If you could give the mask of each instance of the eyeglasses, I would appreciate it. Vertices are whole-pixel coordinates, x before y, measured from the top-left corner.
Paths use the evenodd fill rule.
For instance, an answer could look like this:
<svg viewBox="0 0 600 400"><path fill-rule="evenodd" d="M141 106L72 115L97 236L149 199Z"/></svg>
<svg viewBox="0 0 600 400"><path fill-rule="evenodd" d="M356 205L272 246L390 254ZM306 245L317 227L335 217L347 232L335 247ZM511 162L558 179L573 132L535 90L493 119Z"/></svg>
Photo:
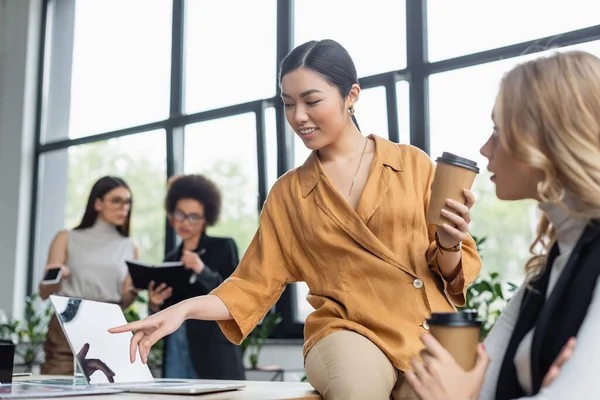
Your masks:
<svg viewBox="0 0 600 400"><path fill-rule="evenodd" d="M103 199L108 202L109 202L110 205L116 208L120 208L125 206L130 207L131 207L132 203L132 199L130 198L123 198L116 196L118 197L113 197L109 199Z"/></svg>
<svg viewBox="0 0 600 400"><path fill-rule="evenodd" d="M204 220L204 216L201 215L196 213L189 214L185 214L185 213L179 210L177 210L173 213L173 217L176 221L181 222L185 222L183 221L188 220L190 224L194 225L199 223Z"/></svg>

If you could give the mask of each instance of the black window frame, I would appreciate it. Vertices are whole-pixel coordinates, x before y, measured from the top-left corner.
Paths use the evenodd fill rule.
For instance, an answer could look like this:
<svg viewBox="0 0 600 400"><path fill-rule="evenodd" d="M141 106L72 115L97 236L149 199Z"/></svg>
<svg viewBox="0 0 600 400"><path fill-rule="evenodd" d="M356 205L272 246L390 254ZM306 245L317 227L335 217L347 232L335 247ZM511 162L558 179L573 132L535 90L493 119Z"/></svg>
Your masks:
<svg viewBox="0 0 600 400"><path fill-rule="evenodd" d="M48 70L52 62L47 50L51 47L47 32L57 15L51 11L53 0L44 0L38 90L38 103L36 119L36 144L33 171L33 198L38 199L40 158L47 152L134 134L157 129L165 129L167 178L183 171L183 152L184 128L189 124L247 113L255 113L256 117L258 188L258 213L268 193L266 154L265 109L274 107L276 119L277 157L277 177L281 176L293 166L293 134L287 125L279 96L280 92L277 79L274 83L277 93L272 97L185 115L183 108L185 28L185 0L173 0L170 93L170 113L167 119L150 123L73 139L65 139L41 143L45 102L44 94ZM600 24L594 26L434 62L427 62L427 0L406 0L406 68L358 79L362 88L384 87L386 91L387 119L390 141L399 142L401 135L409 135L411 143L429 154L430 147L428 79L430 75L543 51L548 47L556 48L588 42L600 39ZM296 321L296 291L294 285L288 285L273 310L282 314L283 321L272 334L273 338L297 339L303 337L304 324ZM277 0L277 21L276 25L277 45L276 54L277 72L281 61L293 47L294 21L294 0ZM409 98L410 132L400 132L397 105L396 82L403 80L409 82ZM31 206L30 249L35 249L37 200ZM28 261L28 281L27 293L31 294L37 285L33 282L35 257L31 250ZM172 228L166 223L165 242L165 253L175 248L176 238ZM74 7L76 0L60 0L69 7Z"/></svg>

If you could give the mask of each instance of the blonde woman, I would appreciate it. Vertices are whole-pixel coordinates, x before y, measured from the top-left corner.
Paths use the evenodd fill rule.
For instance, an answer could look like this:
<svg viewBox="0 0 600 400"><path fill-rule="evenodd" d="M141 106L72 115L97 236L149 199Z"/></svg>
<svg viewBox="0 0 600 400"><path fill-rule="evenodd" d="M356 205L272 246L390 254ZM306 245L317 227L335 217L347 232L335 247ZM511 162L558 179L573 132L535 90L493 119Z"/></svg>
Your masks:
<svg viewBox="0 0 600 400"><path fill-rule="evenodd" d="M598 398L600 390L599 370L600 292L597 288L600 268L600 59L586 52L572 51L536 59L517 66L503 78L492 116L495 126L492 135L480 151L488 160L497 196L502 200L537 199L542 214L537 237L530 249L534 255L526 265L527 281L518 291L487 338L476 367L470 372L462 371L443 348L430 335L422 338L428 350L421 361L413 360L414 372L407 374L407 378L422 399L464 399L478 397L482 399L559 399Z"/></svg>

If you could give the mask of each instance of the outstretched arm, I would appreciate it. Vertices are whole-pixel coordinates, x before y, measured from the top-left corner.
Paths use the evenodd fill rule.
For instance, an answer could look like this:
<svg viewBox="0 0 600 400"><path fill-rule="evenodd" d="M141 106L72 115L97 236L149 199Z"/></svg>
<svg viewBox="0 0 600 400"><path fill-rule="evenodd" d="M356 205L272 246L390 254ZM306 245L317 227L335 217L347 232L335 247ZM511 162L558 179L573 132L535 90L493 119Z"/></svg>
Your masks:
<svg viewBox="0 0 600 400"><path fill-rule="evenodd" d="M139 347L142 362L146 363L151 346L163 337L172 333L187 319L210 320L220 321L233 318L225 305L218 297L211 295L205 295L186 300L148 317L142 320L133 322L128 324L110 329L109 332L113 334L127 332L135 332L130 344L130 360L133 364L136 358L136 351Z"/></svg>

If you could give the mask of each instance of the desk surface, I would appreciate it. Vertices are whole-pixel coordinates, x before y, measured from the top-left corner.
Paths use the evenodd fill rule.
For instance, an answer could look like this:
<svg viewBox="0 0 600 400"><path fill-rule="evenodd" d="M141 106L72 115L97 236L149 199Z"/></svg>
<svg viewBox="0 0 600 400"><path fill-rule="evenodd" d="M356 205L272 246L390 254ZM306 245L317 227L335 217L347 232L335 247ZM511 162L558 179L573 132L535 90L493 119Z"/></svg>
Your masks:
<svg viewBox="0 0 600 400"><path fill-rule="evenodd" d="M135 400L140 399L163 400L176 399L221 400L225 399L230 400L320 400L321 396L308 383L298 382L270 382L248 381L217 381L221 383L242 383L246 385L246 388L236 391L231 391L211 394L193 395L176 395L124 393L109 395L87 396L62 397L65 399L80 400L92 400L95 398L101 398L107 400L123 400L128 399ZM46 379L51 376L33 376L35 377L15 378L14 381L40 379ZM216 381L204 380L199 380L198 383L213 383Z"/></svg>

